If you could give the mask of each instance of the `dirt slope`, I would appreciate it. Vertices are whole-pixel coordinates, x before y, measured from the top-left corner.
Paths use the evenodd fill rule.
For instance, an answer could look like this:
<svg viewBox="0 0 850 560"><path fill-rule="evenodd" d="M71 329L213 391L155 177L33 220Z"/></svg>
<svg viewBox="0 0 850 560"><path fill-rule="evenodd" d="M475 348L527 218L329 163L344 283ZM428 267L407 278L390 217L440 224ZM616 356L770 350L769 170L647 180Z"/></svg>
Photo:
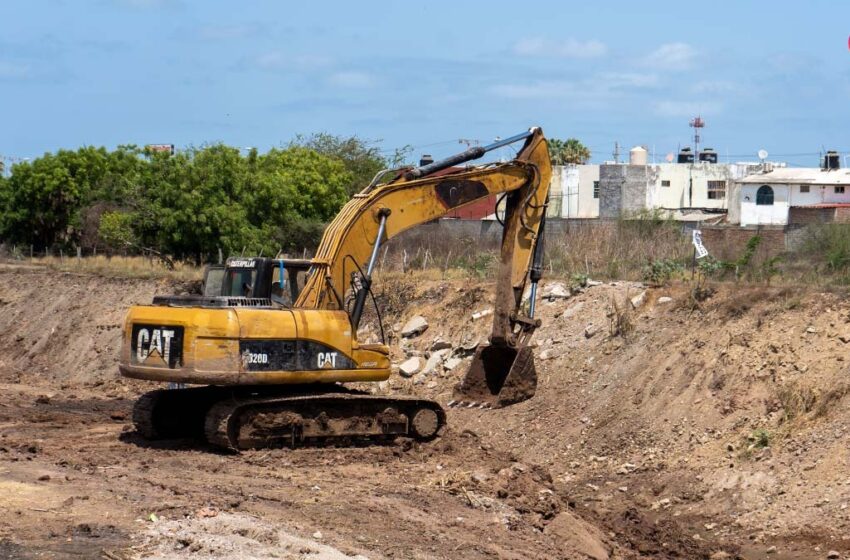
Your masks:
<svg viewBox="0 0 850 560"><path fill-rule="evenodd" d="M299 557L308 553L361 555L371 558L705 558L720 551L748 558L825 558L830 549L850 558L846 535L849 495L846 349L850 334L850 302L837 295L724 286L694 309L684 288L649 291L620 324L631 327L625 337L609 334L613 300L623 309L645 288L632 284L594 286L575 296L540 304L544 326L536 335L540 385L535 399L501 410L450 408L448 434L433 444L346 449L276 450L228 456L183 441L147 446L130 430L127 419L133 397L148 386L115 378L116 351L125 307L176 288L164 282L109 279L7 268L0 273L0 479L12 498L0 501L0 557L87 557L103 548L119 557L188 556ZM458 347L486 338L490 317L471 318L490 306L490 285L475 281L447 282L392 278L383 286L386 318L397 326L419 313L431 324L420 337L393 341L395 360L420 354L425 362L435 338L450 342L461 365L383 384L378 390L429 395L445 403L469 360ZM246 531L251 519L262 529Z"/></svg>

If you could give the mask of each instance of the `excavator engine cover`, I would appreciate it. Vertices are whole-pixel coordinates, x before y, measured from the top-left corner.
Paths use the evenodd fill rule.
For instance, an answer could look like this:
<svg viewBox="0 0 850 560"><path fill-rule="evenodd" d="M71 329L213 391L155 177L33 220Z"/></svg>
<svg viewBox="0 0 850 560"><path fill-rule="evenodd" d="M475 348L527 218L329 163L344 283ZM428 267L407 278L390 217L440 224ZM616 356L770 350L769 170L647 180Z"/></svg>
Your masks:
<svg viewBox="0 0 850 560"><path fill-rule="evenodd" d="M530 346L515 347L490 345L479 347L476 351L469 370L464 378L456 387L454 393L454 400L466 403L501 407L524 401L533 397L536 391L537 378L532 349Z"/></svg>

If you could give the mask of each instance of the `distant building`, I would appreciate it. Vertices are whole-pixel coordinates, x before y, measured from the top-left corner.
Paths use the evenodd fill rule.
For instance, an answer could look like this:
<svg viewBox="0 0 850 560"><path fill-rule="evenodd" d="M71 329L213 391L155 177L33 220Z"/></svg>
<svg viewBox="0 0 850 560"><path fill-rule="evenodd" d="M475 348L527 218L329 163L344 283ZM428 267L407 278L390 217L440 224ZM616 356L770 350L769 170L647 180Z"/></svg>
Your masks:
<svg viewBox="0 0 850 560"><path fill-rule="evenodd" d="M730 189L736 181L761 169L761 165L757 163L740 163L726 164L716 163L716 152L701 152L696 163L689 150L681 150L677 163L645 164L645 158L632 158L628 164L607 163L600 166L599 185L599 218L617 218L655 209L666 210L675 218L691 220L697 214L723 216L729 209Z"/></svg>
<svg viewBox="0 0 850 560"><path fill-rule="evenodd" d="M554 166L552 180L550 187L550 200L548 217L565 218L599 218L599 182L600 166L592 164Z"/></svg>
<svg viewBox="0 0 850 560"><path fill-rule="evenodd" d="M730 213L730 221L742 226L800 224L816 222L850 222L850 170L839 168L836 160L831 168L796 168L766 169L762 172L742 178L737 183L738 210Z"/></svg>

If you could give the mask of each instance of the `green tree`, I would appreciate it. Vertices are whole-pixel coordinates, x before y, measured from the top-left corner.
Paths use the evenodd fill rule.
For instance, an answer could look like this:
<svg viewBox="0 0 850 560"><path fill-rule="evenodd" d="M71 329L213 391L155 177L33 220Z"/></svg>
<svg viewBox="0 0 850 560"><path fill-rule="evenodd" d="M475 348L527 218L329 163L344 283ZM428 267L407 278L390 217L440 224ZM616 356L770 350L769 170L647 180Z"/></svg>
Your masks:
<svg viewBox="0 0 850 560"><path fill-rule="evenodd" d="M547 140L550 157L553 165L580 164L586 163L591 158L591 153L589 149L581 143L578 139L570 138L565 141L552 138Z"/></svg>
<svg viewBox="0 0 850 560"><path fill-rule="evenodd" d="M295 241L320 234L323 224L332 219L348 199L348 189L352 183L352 174L340 159L329 157L309 148L292 146L282 150L274 149L259 157L250 192L246 193L245 204L250 221L261 229L264 246L275 252L280 248L293 250Z"/></svg>
<svg viewBox="0 0 850 560"><path fill-rule="evenodd" d="M379 147L355 136L348 137L338 136L326 133L318 133L307 136L298 135L289 147L304 147L315 151L323 155L340 160L351 175L350 183L345 187L349 196L355 194L367 186L376 174L383 169L391 166L389 161L381 155Z"/></svg>

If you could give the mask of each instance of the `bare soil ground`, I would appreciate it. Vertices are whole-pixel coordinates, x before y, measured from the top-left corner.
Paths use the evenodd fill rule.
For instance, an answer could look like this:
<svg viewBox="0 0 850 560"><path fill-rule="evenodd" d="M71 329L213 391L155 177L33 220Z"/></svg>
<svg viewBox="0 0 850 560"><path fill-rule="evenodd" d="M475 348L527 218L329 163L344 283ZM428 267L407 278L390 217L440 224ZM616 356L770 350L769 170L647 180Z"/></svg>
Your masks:
<svg viewBox="0 0 850 560"><path fill-rule="evenodd" d="M847 345L850 340L850 302L840 295L800 293L786 289L721 286L713 296L695 304L684 287L648 291L635 310L627 300L645 290L634 284L603 285L540 306L544 327L536 334L540 384L535 399L501 410L449 408L449 430L436 442L420 445L405 441L383 446L254 451L232 456L191 441L144 442L128 422L133 399L151 386L117 377L117 352L125 307L182 288L166 281L115 279L6 266L0 274L0 558L549 558L825 558L831 550L850 558L847 504L850 500ZM396 359L427 352L436 337L458 345L485 339L490 318L473 320L470 314L489 307L490 285L475 281L427 281L388 277L385 301L391 324L421 312L431 324L422 336L393 344ZM469 358L455 368L381 384L380 391L422 394L446 403ZM617 300L625 335L611 335L612 302Z"/></svg>

